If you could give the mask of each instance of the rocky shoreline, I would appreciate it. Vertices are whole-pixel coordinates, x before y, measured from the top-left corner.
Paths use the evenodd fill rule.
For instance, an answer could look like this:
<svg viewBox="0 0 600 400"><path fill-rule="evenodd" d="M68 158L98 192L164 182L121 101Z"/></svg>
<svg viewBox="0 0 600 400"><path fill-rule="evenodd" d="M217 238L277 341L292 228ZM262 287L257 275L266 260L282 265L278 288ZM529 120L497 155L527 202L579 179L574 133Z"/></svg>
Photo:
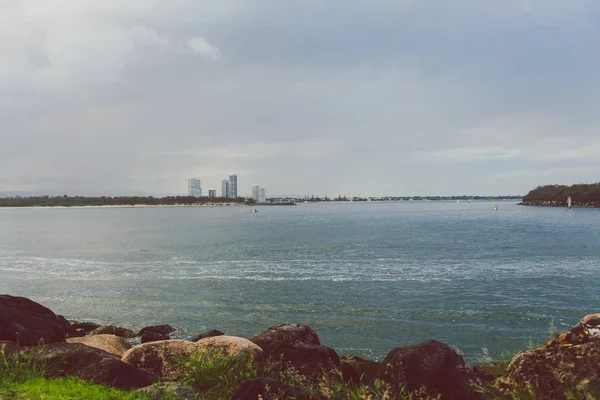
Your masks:
<svg viewBox="0 0 600 400"><path fill-rule="evenodd" d="M558 335L538 348L516 354L510 362L504 364L491 362L469 367L457 352L443 343L433 340L411 346L391 349L382 363L351 356L340 357L334 349L322 345L316 332L308 326L300 324L284 324L271 327L250 338L229 336L215 329L202 333L191 340L172 340L169 335L176 330L168 324L146 327L137 332L116 326L103 326L94 323L69 321L45 307L26 298L0 294L0 360L33 355L44 362L47 377L75 376L83 380L127 390L140 390L150 398L155 398L158 388L164 393L165 387L175 399L204 398L199 386L185 384L186 370L199 357L222 357L233 360L243 357L258 371L257 376L241 382L231 394L231 399L287 398L304 399L334 398L321 382L332 382L349 387L386 388L387 397L368 396L364 398L510 399L515 398L558 399L579 398L590 399L600 395L600 313L587 315L569 331ZM282 377L294 374L300 384L292 385ZM313 391L316 381L321 391Z"/></svg>
<svg viewBox="0 0 600 400"><path fill-rule="evenodd" d="M534 206L557 207L562 207L567 208L567 200L525 200L517 205L530 206ZM580 202L574 201L571 207L578 208L600 208L600 201L584 202Z"/></svg>

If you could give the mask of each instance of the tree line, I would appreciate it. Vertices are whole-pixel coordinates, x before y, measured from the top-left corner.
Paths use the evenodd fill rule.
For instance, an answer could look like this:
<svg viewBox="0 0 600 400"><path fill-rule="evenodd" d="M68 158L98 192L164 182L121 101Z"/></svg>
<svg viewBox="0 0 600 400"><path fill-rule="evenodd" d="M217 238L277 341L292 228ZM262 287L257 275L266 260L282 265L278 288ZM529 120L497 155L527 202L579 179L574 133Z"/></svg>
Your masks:
<svg viewBox="0 0 600 400"><path fill-rule="evenodd" d="M211 198L207 197L179 196L156 197L150 196L122 196L114 197L106 196L96 197L74 196L49 196L38 196L22 197L18 196L12 197L0 198L0 207L30 207L35 206L44 207L63 206L61 207L82 206L124 206L147 205L200 205L232 203L237 204L253 204L255 200L242 198L227 198L219 197Z"/></svg>
<svg viewBox="0 0 600 400"><path fill-rule="evenodd" d="M574 205L591 205L600 206L600 183L594 183L592 184L576 184L571 186L561 185L550 185L540 186L530 191L527 195L523 197L523 203L553 203L557 205L567 205L567 197L571 197Z"/></svg>

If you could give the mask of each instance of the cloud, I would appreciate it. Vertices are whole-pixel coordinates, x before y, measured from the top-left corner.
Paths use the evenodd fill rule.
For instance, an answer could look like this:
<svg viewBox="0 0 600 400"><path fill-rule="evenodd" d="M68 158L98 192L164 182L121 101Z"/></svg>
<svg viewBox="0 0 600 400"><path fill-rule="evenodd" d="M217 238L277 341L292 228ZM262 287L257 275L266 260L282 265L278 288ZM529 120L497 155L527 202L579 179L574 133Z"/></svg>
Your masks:
<svg viewBox="0 0 600 400"><path fill-rule="evenodd" d="M523 152L519 149L489 148L458 148L454 149L446 149L431 153L429 155L434 157L438 157L458 161L487 160L494 159L498 160L518 158Z"/></svg>
<svg viewBox="0 0 600 400"><path fill-rule="evenodd" d="M590 0L511 0L503 3L459 0L448 6L411 1L376 0L372 2L349 1L342 8L317 0L283 2L272 0L255 2L221 1L95 0L76 2L64 0L0 0L0 142L0 191L41 188L80 193L105 190L106 194L135 192L184 193L187 177L200 175L205 186L218 187L220 177L237 170L243 194L253 182L269 187L269 193L399 195L500 192L523 193L547 178L539 173L555 174L564 167L562 178L580 182L600 170L595 161L600 151L597 108L600 98L597 76L600 56L596 53L600 7ZM536 171L517 178L518 171Z"/></svg>
<svg viewBox="0 0 600 400"><path fill-rule="evenodd" d="M219 60L221 57L221 51L217 47L212 45L203 38L201 37L191 37L187 43L189 48L194 52L203 57L207 59L215 60Z"/></svg>

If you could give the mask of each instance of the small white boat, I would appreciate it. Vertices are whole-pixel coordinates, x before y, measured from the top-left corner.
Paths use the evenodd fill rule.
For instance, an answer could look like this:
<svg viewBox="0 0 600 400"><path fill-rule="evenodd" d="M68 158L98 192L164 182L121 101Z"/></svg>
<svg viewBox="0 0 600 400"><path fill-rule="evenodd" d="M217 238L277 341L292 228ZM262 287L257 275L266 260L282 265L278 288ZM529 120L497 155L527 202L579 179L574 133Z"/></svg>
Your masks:
<svg viewBox="0 0 600 400"><path fill-rule="evenodd" d="M256 213L259 212L255 209L251 209L251 213Z"/></svg>

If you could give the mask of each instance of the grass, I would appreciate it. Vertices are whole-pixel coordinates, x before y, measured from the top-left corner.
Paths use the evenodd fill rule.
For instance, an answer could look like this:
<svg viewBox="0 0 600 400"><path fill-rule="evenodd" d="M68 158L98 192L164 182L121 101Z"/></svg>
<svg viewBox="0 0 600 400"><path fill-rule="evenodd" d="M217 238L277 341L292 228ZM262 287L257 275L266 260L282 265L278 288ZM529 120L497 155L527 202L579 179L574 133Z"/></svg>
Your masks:
<svg viewBox="0 0 600 400"><path fill-rule="evenodd" d="M427 396L424 392L410 393L402 388L397 392L389 385L377 380L371 385L349 385L344 383L341 374L324 374L317 379L311 379L301 374L291 366L281 369L279 365L271 369L272 373L264 373L269 367L261 368L261 375L254 360L249 354L242 354L236 357L232 357L217 349L209 349L193 354L190 359L182 360L180 366L185 369L186 373L183 383L196 387L202 394L202 398L208 400L217 400L230 399L232 394L242 382L266 375L289 385L303 387L311 398L330 400L362 400L366 399L377 400L402 400L435 399ZM284 399L273 392L273 397L267 396L267 398Z"/></svg>
<svg viewBox="0 0 600 400"><path fill-rule="evenodd" d="M312 378L302 374L292 366L283 362L282 360L271 361L272 365L267 365L263 370L264 375L274 378L288 385L297 386L304 388L310 398L328 400L433 400L439 398L428 396L423 389L416 392L410 392L403 386L397 389L386 383L378 379L370 384L354 384L345 382L341 372L329 373L324 371L321 375L316 378Z"/></svg>
<svg viewBox="0 0 600 400"><path fill-rule="evenodd" d="M44 378L45 363L35 353L26 355L7 356L0 351L0 399L11 399L49 400L53 399L68 400L78 400L82 399L95 400L142 400L147 398L137 393L123 391L96 384L89 383L73 377L50 379Z"/></svg>
<svg viewBox="0 0 600 400"><path fill-rule="evenodd" d="M247 380L251 380L258 377L256 365L253 358L250 354L244 353L237 356L230 356L220 349L208 349L195 353L188 359L182 360L180 367L186 371L186 375L182 383L191 385L197 388L202 394L202 399L218 400L230 398L232 393L238 388L239 384Z"/></svg>
<svg viewBox="0 0 600 400"><path fill-rule="evenodd" d="M42 377L36 377L20 382L13 382L5 386L0 386L0 398L3 396L9 399L48 400L52 399L71 400L78 400L82 399L95 400L135 400L146 399L146 397L134 392L126 392L100 385L92 384L73 377L60 378L56 379L46 379Z"/></svg>

